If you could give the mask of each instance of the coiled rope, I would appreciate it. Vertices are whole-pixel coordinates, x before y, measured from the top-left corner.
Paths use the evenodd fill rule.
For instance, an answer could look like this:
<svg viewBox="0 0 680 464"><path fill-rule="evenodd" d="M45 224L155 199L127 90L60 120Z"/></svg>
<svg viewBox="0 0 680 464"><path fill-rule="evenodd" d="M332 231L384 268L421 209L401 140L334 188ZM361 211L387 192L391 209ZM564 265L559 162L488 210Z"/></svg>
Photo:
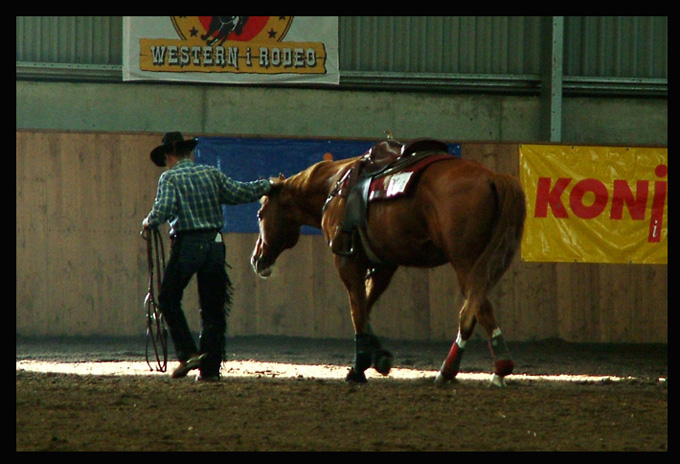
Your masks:
<svg viewBox="0 0 680 464"><path fill-rule="evenodd" d="M165 267L165 251L162 237L158 229L144 229L140 234L147 244L147 258L149 282L148 292L144 300L147 327L146 336L146 361L150 369L165 372L167 368L168 338L168 331L162 314L159 308L157 297L161 284ZM153 366L150 354L152 347L155 360L155 366Z"/></svg>

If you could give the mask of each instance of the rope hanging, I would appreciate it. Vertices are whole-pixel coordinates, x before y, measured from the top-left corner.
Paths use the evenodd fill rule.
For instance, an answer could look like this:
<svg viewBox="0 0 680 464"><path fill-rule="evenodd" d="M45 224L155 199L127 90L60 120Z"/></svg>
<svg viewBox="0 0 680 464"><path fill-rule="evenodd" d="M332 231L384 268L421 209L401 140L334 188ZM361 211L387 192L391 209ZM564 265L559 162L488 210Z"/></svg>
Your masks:
<svg viewBox="0 0 680 464"><path fill-rule="evenodd" d="M167 368L168 338L168 331L163 317L160 311L157 298L161 284L165 267L165 251L162 237L158 229L145 229L140 234L147 244L147 258L149 281L148 292L144 301L147 327L146 336L146 361L150 369L165 372ZM152 364L150 357L151 347L155 358L155 368Z"/></svg>

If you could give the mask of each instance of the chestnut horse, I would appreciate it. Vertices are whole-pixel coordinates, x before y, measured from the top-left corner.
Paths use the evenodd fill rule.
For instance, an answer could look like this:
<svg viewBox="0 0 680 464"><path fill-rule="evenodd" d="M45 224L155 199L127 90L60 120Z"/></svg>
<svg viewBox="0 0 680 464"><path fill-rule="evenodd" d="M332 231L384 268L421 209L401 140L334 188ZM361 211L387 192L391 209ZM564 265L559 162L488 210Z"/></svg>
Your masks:
<svg viewBox="0 0 680 464"><path fill-rule="evenodd" d="M432 163L421 172L411 194L397 198L372 202L368 208L367 223L352 255L335 255L335 267L349 295L351 317L355 333L355 358L346 380L352 382L366 382L365 371L370 367L387 376L392 365L391 354L381 348L378 338L370 331L369 318L371 309L388 286L398 266L408 266L429 268L450 263L454 268L459 286L465 299L459 317L459 332L435 380L438 384L454 379L458 372L465 345L478 321L486 332L494 364L492 385L505 386L504 377L512 372L514 363L494 316L493 308L487 296L511 264L522 237L525 215L525 197L519 181L510 175L494 173L477 162L451 157ZM320 228L330 246L343 220L346 199L336 194L341 181L359 158L337 161L322 161L286 179L281 176L269 194L262 198L258 214L260 231L251 259L253 270L263 278L269 276L279 254L297 244L302 224Z"/></svg>

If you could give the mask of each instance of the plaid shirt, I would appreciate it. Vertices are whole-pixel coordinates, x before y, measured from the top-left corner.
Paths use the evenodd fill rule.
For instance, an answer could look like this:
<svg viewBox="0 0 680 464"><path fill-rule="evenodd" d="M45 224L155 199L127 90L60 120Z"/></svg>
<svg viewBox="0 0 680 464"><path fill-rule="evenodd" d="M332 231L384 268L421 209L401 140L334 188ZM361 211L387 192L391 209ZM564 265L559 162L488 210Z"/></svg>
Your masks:
<svg viewBox="0 0 680 464"><path fill-rule="evenodd" d="M146 220L149 227L157 227L169 220L172 235L182 231L201 229L222 229L224 222L221 204L233 205L253 202L270 191L271 185L268 180L260 180L252 182L239 182L231 179L218 169L210 166L196 164L189 159L181 159L171 169L164 172L160 177L155 201L153 207Z"/></svg>

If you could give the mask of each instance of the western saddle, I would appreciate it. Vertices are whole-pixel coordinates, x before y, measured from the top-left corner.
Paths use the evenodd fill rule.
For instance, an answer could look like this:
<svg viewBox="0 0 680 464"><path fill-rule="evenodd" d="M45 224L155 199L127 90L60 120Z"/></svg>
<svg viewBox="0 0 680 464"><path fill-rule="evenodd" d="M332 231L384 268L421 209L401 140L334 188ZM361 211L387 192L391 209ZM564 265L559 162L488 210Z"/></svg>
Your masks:
<svg viewBox="0 0 680 464"><path fill-rule="evenodd" d="M437 153L448 153L448 146L443 142L431 139L417 139L408 143L404 143L394 140L388 132L388 138L377 143L362 156L352 167L343 180L338 192L333 192L346 199L344 217L342 225L336 233L331 243L331 248L334 253L343 256L352 256L355 251L356 235L357 227L365 227L368 204L368 195L372 179L377 177L397 172L427 156Z"/></svg>

